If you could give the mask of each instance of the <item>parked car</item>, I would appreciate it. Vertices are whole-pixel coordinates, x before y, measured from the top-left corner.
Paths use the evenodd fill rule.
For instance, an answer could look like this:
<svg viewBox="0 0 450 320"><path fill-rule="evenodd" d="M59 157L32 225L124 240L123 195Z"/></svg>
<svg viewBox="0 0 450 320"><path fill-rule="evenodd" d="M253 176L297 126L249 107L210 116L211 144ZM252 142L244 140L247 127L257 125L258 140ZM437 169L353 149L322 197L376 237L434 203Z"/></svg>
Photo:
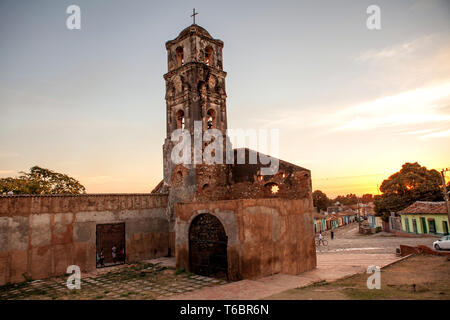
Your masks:
<svg viewBox="0 0 450 320"><path fill-rule="evenodd" d="M447 235L438 240L433 243L433 247L437 250L446 249L450 249L450 235Z"/></svg>

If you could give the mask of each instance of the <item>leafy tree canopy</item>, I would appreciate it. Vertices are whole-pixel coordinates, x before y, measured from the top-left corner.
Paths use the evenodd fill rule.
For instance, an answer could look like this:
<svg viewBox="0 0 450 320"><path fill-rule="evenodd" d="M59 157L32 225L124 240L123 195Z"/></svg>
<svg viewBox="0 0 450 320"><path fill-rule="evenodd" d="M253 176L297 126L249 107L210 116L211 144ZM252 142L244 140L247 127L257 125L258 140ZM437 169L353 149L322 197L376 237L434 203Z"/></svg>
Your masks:
<svg viewBox="0 0 450 320"><path fill-rule="evenodd" d="M392 175L387 179L383 181L380 187L381 195L374 197L375 213L382 214L386 217L391 212L396 212L402 210L416 201L443 201L442 182L439 172L433 169L429 170L416 162L414 163L405 163L402 167L400 171Z"/></svg>
<svg viewBox="0 0 450 320"><path fill-rule="evenodd" d="M363 194L361 198L361 202L365 204L372 202L373 202L374 199L372 194Z"/></svg>
<svg viewBox="0 0 450 320"><path fill-rule="evenodd" d="M39 167L38 165L31 168L29 173L21 172L20 176L16 178L10 177L0 179L0 193L29 194L78 194L85 193L85 187L79 183L76 179L64 174L55 172L51 170Z"/></svg>
<svg viewBox="0 0 450 320"><path fill-rule="evenodd" d="M326 208L331 205L331 201L327 196L326 194L319 190L315 190L312 195L313 199L313 203L314 205L319 211L328 209Z"/></svg>
<svg viewBox="0 0 450 320"><path fill-rule="evenodd" d="M345 196L338 196L333 200L334 204L336 202L338 202L343 205L348 205L357 204L358 202L358 196L357 198L356 194L348 194Z"/></svg>

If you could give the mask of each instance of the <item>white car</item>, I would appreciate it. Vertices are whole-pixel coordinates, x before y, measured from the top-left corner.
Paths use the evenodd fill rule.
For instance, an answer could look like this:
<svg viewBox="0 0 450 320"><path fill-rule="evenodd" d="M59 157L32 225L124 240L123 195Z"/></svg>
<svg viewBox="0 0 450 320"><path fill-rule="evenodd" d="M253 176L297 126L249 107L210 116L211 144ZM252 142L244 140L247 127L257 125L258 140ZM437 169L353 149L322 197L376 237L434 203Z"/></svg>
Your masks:
<svg viewBox="0 0 450 320"><path fill-rule="evenodd" d="M433 247L437 250L446 249L450 249L450 235L447 235L438 240L433 243Z"/></svg>

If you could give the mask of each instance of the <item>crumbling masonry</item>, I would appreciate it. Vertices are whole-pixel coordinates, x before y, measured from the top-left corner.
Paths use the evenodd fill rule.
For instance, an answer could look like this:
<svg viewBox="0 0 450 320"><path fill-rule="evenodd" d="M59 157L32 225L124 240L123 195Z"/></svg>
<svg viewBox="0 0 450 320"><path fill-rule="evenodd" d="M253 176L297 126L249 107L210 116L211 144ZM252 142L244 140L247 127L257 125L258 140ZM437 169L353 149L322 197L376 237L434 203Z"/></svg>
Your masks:
<svg viewBox="0 0 450 320"><path fill-rule="evenodd" d="M213 38L203 27L193 24L185 29L173 40L167 42L168 72L164 76L166 83L166 115L167 133L163 148L163 179L150 194L51 196L0 196L0 284L23 281L27 277L35 279L64 274L68 265L79 265L84 273L97 267L96 256L102 248L113 243L123 245L127 262L175 254L177 267L199 274L222 277L232 280L260 277L277 273L297 274L316 267L310 171L281 160L275 175L263 175L261 169L265 167L259 160L251 165L254 151L247 149L232 150L233 162L225 164L174 164L170 156L175 145L170 136L175 129L185 129L193 138L195 122L200 120L202 133L208 129L217 129L223 137L223 143L229 142L227 135L227 115L225 81L222 56L223 42ZM124 224L123 236L101 235L98 226L106 224ZM208 146L206 142L201 147L203 152ZM193 145L190 154L195 157Z"/></svg>

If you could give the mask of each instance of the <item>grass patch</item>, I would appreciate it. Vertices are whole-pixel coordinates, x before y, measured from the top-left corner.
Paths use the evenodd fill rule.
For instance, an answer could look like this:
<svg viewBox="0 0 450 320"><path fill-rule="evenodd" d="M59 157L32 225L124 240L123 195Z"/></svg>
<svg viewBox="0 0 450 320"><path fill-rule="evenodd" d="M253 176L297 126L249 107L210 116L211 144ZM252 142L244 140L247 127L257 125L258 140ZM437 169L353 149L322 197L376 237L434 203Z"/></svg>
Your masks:
<svg viewBox="0 0 450 320"><path fill-rule="evenodd" d="M180 267L182 268L177 269L175 273L177 275L179 275L186 272L185 268L184 267Z"/></svg>

